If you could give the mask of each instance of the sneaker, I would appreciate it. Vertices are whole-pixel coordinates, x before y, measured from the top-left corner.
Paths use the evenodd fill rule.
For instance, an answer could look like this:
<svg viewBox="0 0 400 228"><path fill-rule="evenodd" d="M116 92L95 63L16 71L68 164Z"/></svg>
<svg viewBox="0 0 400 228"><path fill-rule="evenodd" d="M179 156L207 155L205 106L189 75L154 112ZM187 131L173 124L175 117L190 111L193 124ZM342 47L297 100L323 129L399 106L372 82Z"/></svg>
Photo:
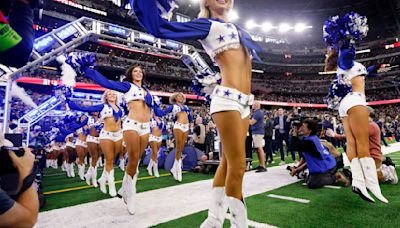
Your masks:
<svg viewBox="0 0 400 228"><path fill-rule="evenodd" d="M391 177L391 184L392 184L396 185L398 182L398 178L397 173L395 167L391 166L389 166L389 168L391 175L392 179Z"/></svg>
<svg viewBox="0 0 400 228"><path fill-rule="evenodd" d="M253 170L257 170L263 167L259 166L256 166L258 167L253 168Z"/></svg>
<svg viewBox="0 0 400 228"><path fill-rule="evenodd" d="M281 165L285 165L286 164L285 161L282 161L278 164Z"/></svg>
<svg viewBox="0 0 400 228"><path fill-rule="evenodd" d="M258 173L265 172L268 170L264 167L261 167L257 168L258 169L254 172Z"/></svg>

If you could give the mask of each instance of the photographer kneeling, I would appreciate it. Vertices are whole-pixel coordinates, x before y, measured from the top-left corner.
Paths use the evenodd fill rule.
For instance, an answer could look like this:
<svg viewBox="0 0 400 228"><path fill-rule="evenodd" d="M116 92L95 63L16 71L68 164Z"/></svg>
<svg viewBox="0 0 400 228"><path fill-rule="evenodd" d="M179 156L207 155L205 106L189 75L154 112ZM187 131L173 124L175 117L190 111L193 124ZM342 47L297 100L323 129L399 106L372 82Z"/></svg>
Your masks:
<svg viewBox="0 0 400 228"><path fill-rule="evenodd" d="M299 126L295 126L293 133L292 145L295 150L302 152L304 156L297 166L297 168L292 168L291 173L293 176L305 169L308 168L309 172L309 176L306 180L308 188L313 189L322 187L325 185L331 185L340 182L342 182L348 185L348 181L345 176L337 171L335 158L321 142L317 135L318 129L318 122L311 119L305 119L299 130ZM302 135L302 139L299 138L299 134Z"/></svg>
<svg viewBox="0 0 400 228"><path fill-rule="evenodd" d="M8 146L12 146L9 141L4 139L4 137L0 132L0 211L0 227L33 227L37 220L39 205L38 196L34 185L32 184L35 177L34 173L32 173L32 169L34 161L34 157L29 148L23 148L24 152L22 156L18 157L16 153L7 149ZM12 197L9 195L10 191L17 194ZM15 189L9 186L14 182L15 182ZM12 182L12 177L15 177L15 181Z"/></svg>

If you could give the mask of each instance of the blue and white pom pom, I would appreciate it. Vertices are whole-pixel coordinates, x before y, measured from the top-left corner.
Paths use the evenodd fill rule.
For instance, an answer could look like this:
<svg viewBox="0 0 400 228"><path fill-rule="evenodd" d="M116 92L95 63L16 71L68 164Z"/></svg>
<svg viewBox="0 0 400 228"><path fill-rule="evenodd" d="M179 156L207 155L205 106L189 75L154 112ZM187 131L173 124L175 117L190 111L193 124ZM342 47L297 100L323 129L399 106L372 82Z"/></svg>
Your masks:
<svg viewBox="0 0 400 228"><path fill-rule="evenodd" d="M163 105L162 104L161 98L157 96L153 96L153 100L155 105L159 106Z"/></svg>
<svg viewBox="0 0 400 228"><path fill-rule="evenodd" d="M338 50L339 42L343 40L350 40L357 41L361 40L366 37L369 29L367 22L367 18L358 14L358 13L351 12L342 17L338 16L334 16L324 23L323 30L323 38L326 44L336 48Z"/></svg>
<svg viewBox="0 0 400 228"><path fill-rule="evenodd" d="M344 84L340 83L338 79L336 79L330 84L329 88L329 92L327 98L326 96L326 101L329 109L338 109L340 102L348 93L352 92L352 88L351 85Z"/></svg>
<svg viewBox="0 0 400 228"><path fill-rule="evenodd" d="M206 72L199 74L195 76L195 80L192 81L192 91L199 96L204 96L209 102L211 99L211 95L214 90L215 87L221 83L221 77L219 73L210 74Z"/></svg>
<svg viewBox="0 0 400 228"><path fill-rule="evenodd" d="M180 7L176 4L176 0L157 0L156 3L158 8L160 12L160 16L165 19L169 21L170 21L173 15L173 10ZM136 0L129 0L131 10L132 8L133 10L134 2Z"/></svg>
<svg viewBox="0 0 400 228"><path fill-rule="evenodd" d="M96 57L95 54L89 53L79 53L73 52L67 55L67 59L65 62L70 65L74 68L79 72L82 73L85 68L88 67L92 67L96 66L96 60L95 62Z"/></svg>

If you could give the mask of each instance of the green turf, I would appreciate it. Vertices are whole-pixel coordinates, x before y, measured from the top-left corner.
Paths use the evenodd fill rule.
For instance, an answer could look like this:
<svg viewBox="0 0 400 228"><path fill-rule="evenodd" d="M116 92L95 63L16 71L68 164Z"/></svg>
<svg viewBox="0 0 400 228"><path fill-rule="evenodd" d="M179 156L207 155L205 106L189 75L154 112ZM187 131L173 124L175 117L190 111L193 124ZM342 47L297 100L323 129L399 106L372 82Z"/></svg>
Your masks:
<svg viewBox="0 0 400 228"><path fill-rule="evenodd" d="M46 195L46 206L40 211L45 211L85 203L97 201L97 200L111 198L107 195L100 192L99 188L95 188L91 188ZM171 175L157 178L142 180L139 179L137 183L137 191L142 192L167 187L187 183L213 178L213 174L185 173L183 175L183 181L179 183L173 179ZM46 169L43 178L43 189L45 193L51 191L83 186L87 186L85 182L80 180L79 177L71 178L66 178L65 173L60 170ZM115 169L115 181L122 180L123 173L120 169ZM139 178L148 176L147 171L144 167L140 167ZM101 175L102 169L98 169L98 178ZM121 187L121 183L117 183L116 186L117 190ZM160 174L169 173L160 169Z"/></svg>
<svg viewBox="0 0 400 228"><path fill-rule="evenodd" d="M400 227L400 189L399 185L381 184L381 188L383 193L391 203L387 204L379 202L373 204L365 202L355 194L351 192L351 188L334 189L324 188L312 190L309 189L301 183L296 183L291 185L286 186L261 194L246 198L249 219L260 223L264 223L281 227ZM203 211L185 217L161 224L155 227L178 227L183 228L188 227L198 227L207 216L207 211ZM312 202L305 204L283 200L270 198L265 195L274 194L299 198L308 199ZM400 152L388 155L398 164L397 168L397 172L400 177ZM229 227L229 223L226 219L223 227Z"/></svg>

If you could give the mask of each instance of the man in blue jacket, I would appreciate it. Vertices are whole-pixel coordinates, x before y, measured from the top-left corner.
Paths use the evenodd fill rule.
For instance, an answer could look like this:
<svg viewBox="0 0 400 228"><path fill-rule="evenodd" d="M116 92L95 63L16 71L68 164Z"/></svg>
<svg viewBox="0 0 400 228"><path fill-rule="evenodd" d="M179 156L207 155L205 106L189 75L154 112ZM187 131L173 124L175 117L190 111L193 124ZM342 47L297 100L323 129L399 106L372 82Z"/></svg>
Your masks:
<svg viewBox="0 0 400 228"><path fill-rule="evenodd" d="M292 169L291 174L296 173L307 167L309 171L309 175L307 179L307 186L311 189L320 188L326 185L331 185L340 182L349 183L346 177L337 171L336 166L336 161L334 157L326 147L322 145L317 135L318 129L318 122L311 119L305 119L300 128L295 127L293 133L293 148L299 151L303 152L304 157L297 166L298 167ZM300 134L304 137L301 139L297 136Z"/></svg>

